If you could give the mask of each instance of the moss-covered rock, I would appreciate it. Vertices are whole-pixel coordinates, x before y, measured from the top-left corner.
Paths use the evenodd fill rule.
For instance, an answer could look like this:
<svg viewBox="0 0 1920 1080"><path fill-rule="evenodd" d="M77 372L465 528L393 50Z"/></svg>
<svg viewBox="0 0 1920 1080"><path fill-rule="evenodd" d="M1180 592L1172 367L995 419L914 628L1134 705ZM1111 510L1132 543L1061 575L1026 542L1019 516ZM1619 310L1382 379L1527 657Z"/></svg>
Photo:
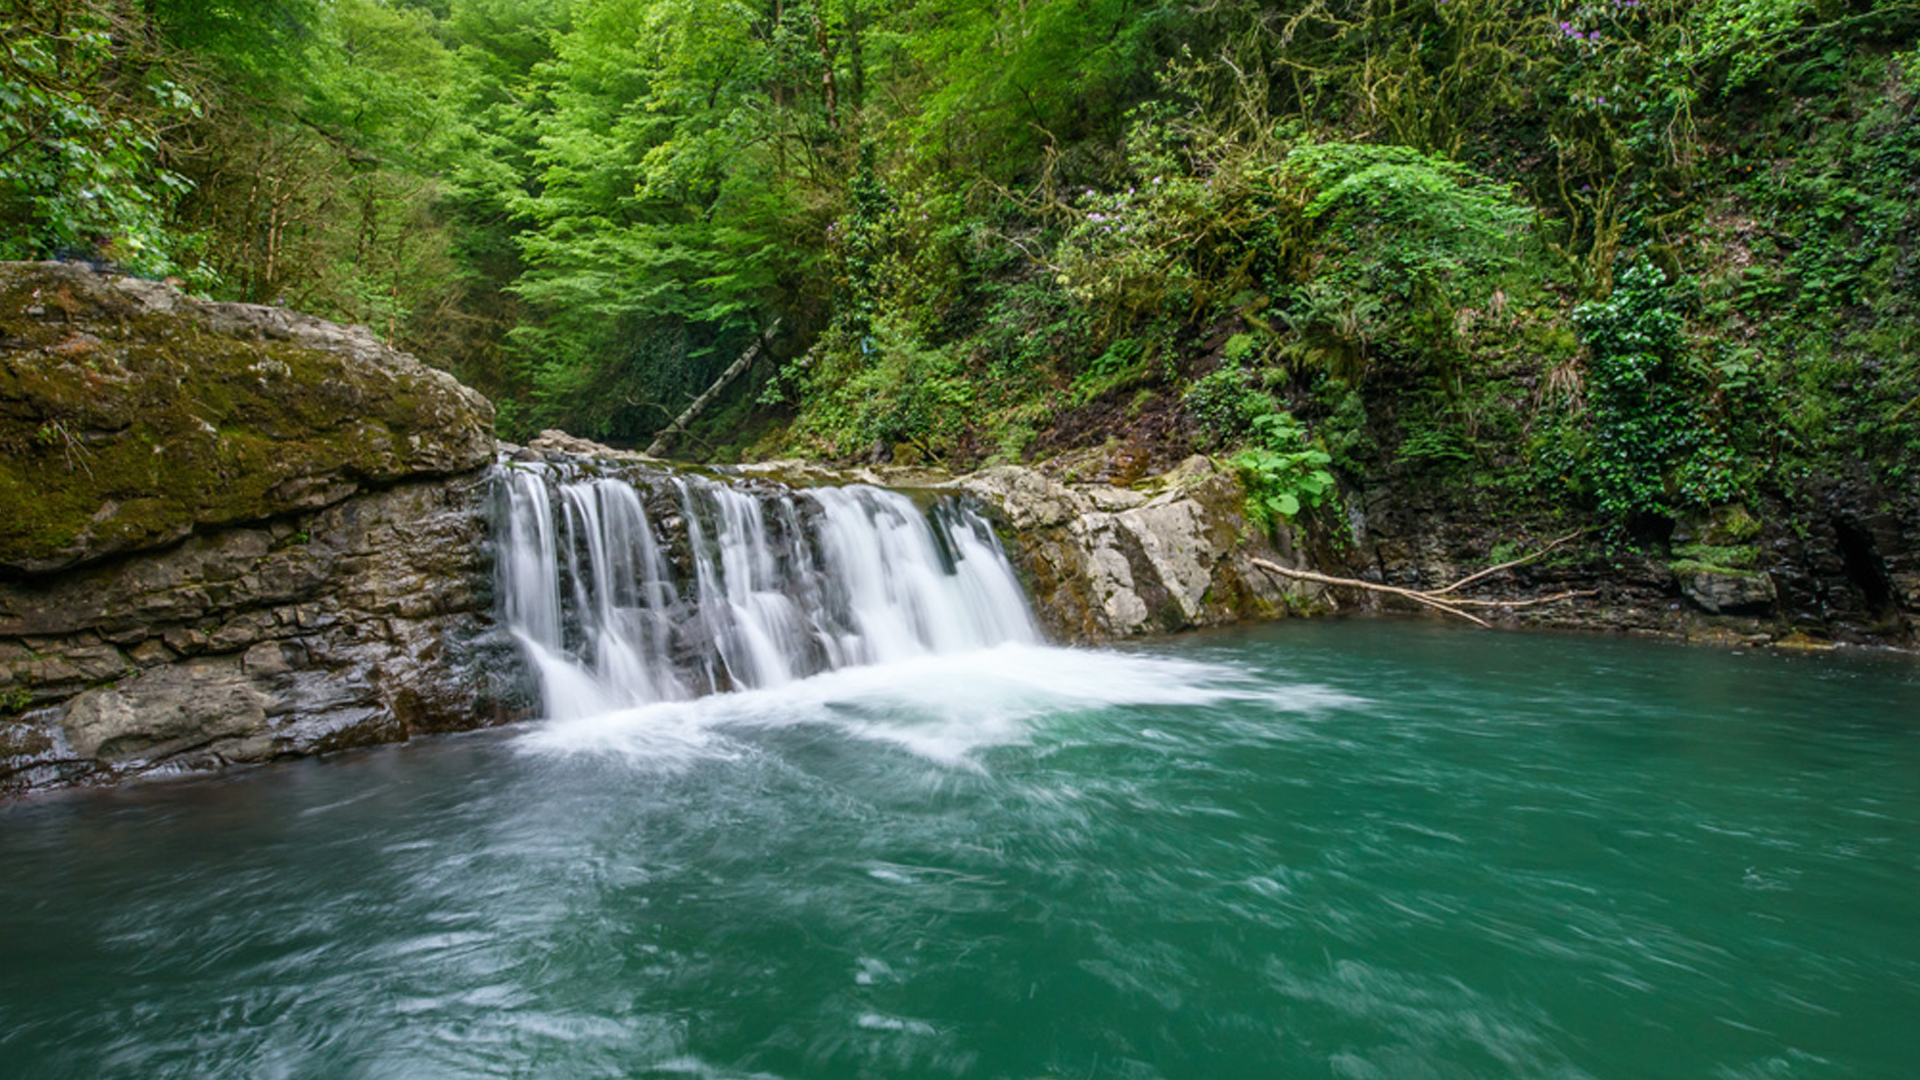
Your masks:
<svg viewBox="0 0 1920 1080"><path fill-rule="evenodd" d="M1673 569L1685 596L1704 611L1715 614L1765 614L1771 612L1777 601L1777 592L1771 578L1765 573L1683 560L1673 564Z"/></svg>
<svg viewBox="0 0 1920 1080"><path fill-rule="evenodd" d="M1194 457L1129 489L1103 484L1064 484L1034 469L1014 466L995 467L955 480L950 487L982 500L1009 529L1009 551L1027 580L1036 612L1053 635L1072 640L1098 640L1281 616L1300 606L1313 606L1320 589L1277 580L1252 566L1254 556L1280 562L1284 556L1246 526L1241 510L1246 496L1238 480L1203 457Z"/></svg>
<svg viewBox="0 0 1920 1080"><path fill-rule="evenodd" d="M492 408L477 392L379 341L365 328L339 326L277 308L196 301L163 284L105 275L66 263L0 263L0 568L35 575L177 541L198 529L236 524L333 505L359 490L419 476L449 475L479 467L493 455Z"/></svg>

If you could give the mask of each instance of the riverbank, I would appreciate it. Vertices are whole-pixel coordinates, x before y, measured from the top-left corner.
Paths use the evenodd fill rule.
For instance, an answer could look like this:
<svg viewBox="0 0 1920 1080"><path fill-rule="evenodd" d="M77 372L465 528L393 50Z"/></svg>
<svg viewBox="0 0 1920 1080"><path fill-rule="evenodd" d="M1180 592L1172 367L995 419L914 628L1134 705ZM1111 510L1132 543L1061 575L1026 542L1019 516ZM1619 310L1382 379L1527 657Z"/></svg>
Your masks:
<svg viewBox="0 0 1920 1080"><path fill-rule="evenodd" d="M0 791L21 791L271 760L502 722L542 711L533 671L503 622L497 562L502 539L491 409L479 395L369 334L273 308L192 300L165 286L62 264L0 264L0 688ZM1292 517L1250 515L1244 473L1230 462L1188 453L1154 425L1149 448L1118 438L1025 465L999 465L956 477L929 467L838 468L801 461L684 468L553 432L505 452L508 468L546 470L551 514L572 514L559 488L572 476L624 477L648 489L648 541L676 551L677 621L709 619L701 604L736 603L771 586L721 580L739 569L693 570L732 519L697 523L684 477L704 476L741 490L738 506L791 535L756 558L800 566L821 541L801 535L827 508L804 489L859 482L911 492L923 511L962 498L991 520L1039 625L1054 642L1104 642L1249 621L1404 606L1388 592L1276 576L1264 564L1406 590L1431 590L1507 563L1460 594L1483 620L1507 626L1594 629L1733 645L1807 648L1853 643L1912 648L1920 568L1916 508L1867 486L1832 485L1817 514L1795 516L1757 496L1634 537L1609 537L1564 514L1527 514L1402 474L1355 481ZM694 682L713 690L755 685L755 677L710 669ZM546 572L572 581L581 571L551 550ZM554 627L579 623L555 598ZM586 647L556 630L554 649ZM813 603L798 585L782 603Z"/></svg>
<svg viewBox="0 0 1920 1080"><path fill-rule="evenodd" d="M962 492L988 505L1045 625L1061 641L1098 641L1273 618L1376 610L1427 611L1382 591L1280 582L1252 566L1255 558L1408 590L1435 589L1549 547L1540 557L1480 579L1463 595L1492 604L1479 615L1501 626L1615 633L1731 646L1817 649L1845 645L1915 650L1916 550L1889 503L1870 510L1872 493L1836 486L1812 521L1786 517L1776 502L1764 520L1736 504L1680 522L1663 539L1608 539L1596 525L1558 514L1521 515L1393 478L1347 492L1325 511L1261 527L1249 522L1241 476L1230 464L1204 456L1178 457L1172 445L1121 445L1070 451L1030 465L994 467L957 476L926 465L849 466L791 460L702 468L707 475L767 478L800 485L863 483L909 490ZM638 456L550 431L523 451L530 460L635 462Z"/></svg>

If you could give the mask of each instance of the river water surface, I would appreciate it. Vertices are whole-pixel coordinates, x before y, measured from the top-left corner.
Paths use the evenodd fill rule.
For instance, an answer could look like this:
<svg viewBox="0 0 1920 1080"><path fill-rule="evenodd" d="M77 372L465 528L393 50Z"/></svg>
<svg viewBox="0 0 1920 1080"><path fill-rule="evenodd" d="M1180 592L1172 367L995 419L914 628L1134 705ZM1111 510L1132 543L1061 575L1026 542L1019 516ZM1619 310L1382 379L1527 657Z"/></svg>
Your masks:
<svg viewBox="0 0 1920 1080"><path fill-rule="evenodd" d="M1909 657L1746 654L1596 638L1483 633L1420 622L1296 622L1105 652L1017 645L832 672L783 686L262 769L245 775L27 800L0 808L0 1077L1307 1077L1896 1078L1920 1075L1920 669Z"/></svg>

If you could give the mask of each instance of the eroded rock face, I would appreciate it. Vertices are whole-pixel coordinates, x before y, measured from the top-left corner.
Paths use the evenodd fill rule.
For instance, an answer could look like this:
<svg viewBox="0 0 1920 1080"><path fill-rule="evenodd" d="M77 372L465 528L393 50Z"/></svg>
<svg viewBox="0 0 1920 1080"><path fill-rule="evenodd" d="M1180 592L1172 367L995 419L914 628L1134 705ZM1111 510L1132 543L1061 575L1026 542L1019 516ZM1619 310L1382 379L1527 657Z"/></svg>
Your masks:
<svg viewBox="0 0 1920 1080"><path fill-rule="evenodd" d="M380 342L363 327L343 327L277 308L195 301L162 284L94 273L83 267L54 263L0 263L0 569L38 575L176 542L194 531L331 506L361 490L415 477L451 475L480 468L493 454L492 407L478 393Z"/></svg>
<svg viewBox="0 0 1920 1080"><path fill-rule="evenodd" d="M414 734L482 726L522 716L529 698L516 661L493 627L491 569L485 558L487 493L484 473L367 493L308 515L194 536L178 547L36 581L0 582L0 691L13 707L0 714L0 791L107 781L160 769L204 768L404 739Z"/></svg>
<svg viewBox="0 0 1920 1080"><path fill-rule="evenodd" d="M1009 528L1009 551L1030 582L1034 610L1052 635L1069 640L1099 640L1282 616L1294 609L1324 605L1321 592L1298 583L1279 581L1252 566L1252 558L1297 562L1246 527L1242 510L1244 494L1236 478L1195 456L1168 473L1127 488L1098 484L1068 485L1024 467L996 467L957 480L951 486L990 505Z"/></svg>
<svg viewBox="0 0 1920 1080"><path fill-rule="evenodd" d="M57 264L0 264L0 792L112 780L145 772L255 761L481 725L512 717L525 699L493 626L486 524L492 409L478 394L356 329L266 307L196 302L166 287Z"/></svg>
<svg viewBox="0 0 1920 1080"><path fill-rule="evenodd" d="M1716 567L1680 565L1674 569L1684 595L1702 609L1713 614L1765 614L1771 612L1777 599L1776 587L1765 573Z"/></svg>

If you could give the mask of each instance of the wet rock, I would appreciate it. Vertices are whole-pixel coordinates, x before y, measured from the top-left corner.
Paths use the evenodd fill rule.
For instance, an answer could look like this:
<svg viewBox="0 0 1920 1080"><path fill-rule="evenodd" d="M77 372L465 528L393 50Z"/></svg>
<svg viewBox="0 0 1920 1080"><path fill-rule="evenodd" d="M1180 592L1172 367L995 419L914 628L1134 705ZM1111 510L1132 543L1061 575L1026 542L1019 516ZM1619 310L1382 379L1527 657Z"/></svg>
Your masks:
<svg viewBox="0 0 1920 1080"><path fill-rule="evenodd" d="M251 677L259 677L285 674L295 669L294 660L302 656L303 651L297 643L265 642L248 649L241 658L242 669Z"/></svg>
<svg viewBox="0 0 1920 1080"><path fill-rule="evenodd" d="M1799 630L1840 640L1914 644L1915 617L1920 615L1920 599L1909 583L1920 579L1920 477L1908 476L1896 483L1870 475L1862 466L1837 475L1818 475L1807 479L1799 490L1770 502L1762 516L1761 564L1778 586L1780 607L1787 622Z"/></svg>
<svg viewBox="0 0 1920 1080"><path fill-rule="evenodd" d="M226 740L264 733L266 696L253 687L238 665L230 661L174 665L155 669L110 688L88 691L73 699L61 724L76 757L111 763L163 757Z"/></svg>
<svg viewBox="0 0 1920 1080"><path fill-rule="evenodd" d="M177 654L160 639L149 638L144 640L132 649L127 654L134 664L144 668L163 663L168 663L178 658Z"/></svg>
<svg viewBox="0 0 1920 1080"><path fill-rule="evenodd" d="M159 768L198 768L398 740L423 732L469 728L516 718L526 706L509 646L495 633L486 540L487 478L479 475L401 485L293 518L277 544L268 529L234 528L197 535L180 546L44 579L0 582L0 630L33 627L46 633L0 638L0 690L41 708L13 721L14 744L38 747L33 754L0 754L0 792L50 785L103 782ZM100 639L94 628L154 614L181 621L149 625L143 641L125 653Z"/></svg>
<svg viewBox="0 0 1920 1080"><path fill-rule="evenodd" d="M1771 579L1765 573L1715 567L1679 565L1674 568L1684 596L1711 614L1765 614L1774 608L1778 595Z"/></svg>
<svg viewBox="0 0 1920 1080"><path fill-rule="evenodd" d="M494 631L486 524L492 409L479 395L357 329L276 309L195 301L164 286L57 264L0 264L0 569L0 699L0 792L111 780L155 769L198 768L394 739L511 719L524 704L505 644Z"/></svg>
<svg viewBox="0 0 1920 1080"><path fill-rule="evenodd" d="M1243 514L1244 493L1236 477L1195 456L1160 476L1147 478L1130 489L1101 484L1066 484L1033 469L1010 466L992 468L954 481L950 487L987 503L1006 526L1009 551L1026 578L1036 613L1054 636L1077 640L1097 640L1275 617L1319 602L1320 592L1295 583L1278 581L1251 565L1253 557L1292 562L1246 525Z"/></svg>

